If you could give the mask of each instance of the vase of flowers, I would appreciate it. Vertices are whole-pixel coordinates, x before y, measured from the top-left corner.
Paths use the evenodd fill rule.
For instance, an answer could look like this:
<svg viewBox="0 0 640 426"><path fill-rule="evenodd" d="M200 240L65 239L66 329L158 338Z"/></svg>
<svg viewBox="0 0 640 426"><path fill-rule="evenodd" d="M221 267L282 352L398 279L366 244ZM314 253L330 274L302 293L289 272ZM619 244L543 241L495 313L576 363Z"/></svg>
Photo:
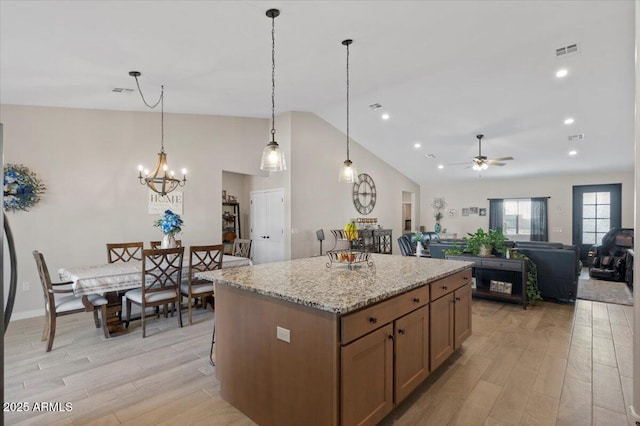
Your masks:
<svg viewBox="0 0 640 426"><path fill-rule="evenodd" d="M423 243L425 242L423 233L421 232L414 232L411 237L412 241L416 243L416 251L415 253L417 257L422 257L424 252L424 248Z"/></svg>
<svg viewBox="0 0 640 426"><path fill-rule="evenodd" d="M170 210L166 210L162 216L155 222L154 226L161 228L163 235L161 243L161 248L165 249L168 248L175 248L177 245L175 239L175 235L181 232L181 227L183 226L183 222L180 216Z"/></svg>
<svg viewBox="0 0 640 426"><path fill-rule="evenodd" d="M434 217L436 222L434 227L435 233L440 233L441 227L440 221L443 217L443 212L447 204L443 196L439 198L434 198L433 202L431 205L434 210Z"/></svg>

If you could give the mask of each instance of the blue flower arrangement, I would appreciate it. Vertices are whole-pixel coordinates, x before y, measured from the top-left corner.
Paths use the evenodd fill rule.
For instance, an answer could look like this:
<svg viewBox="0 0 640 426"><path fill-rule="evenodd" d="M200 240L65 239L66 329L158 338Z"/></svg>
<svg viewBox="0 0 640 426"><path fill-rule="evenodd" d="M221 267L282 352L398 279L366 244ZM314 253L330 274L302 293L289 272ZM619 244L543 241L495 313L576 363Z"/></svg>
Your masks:
<svg viewBox="0 0 640 426"><path fill-rule="evenodd" d="M173 236L181 231L181 227L183 226L183 222L180 215L174 213L170 210L166 210L161 218L155 222L154 226L160 227L163 233L167 235Z"/></svg>
<svg viewBox="0 0 640 426"><path fill-rule="evenodd" d="M4 191L3 206L5 210L14 212L22 210L27 211L39 201L46 188L43 182L27 167L21 164L5 164L3 184Z"/></svg>

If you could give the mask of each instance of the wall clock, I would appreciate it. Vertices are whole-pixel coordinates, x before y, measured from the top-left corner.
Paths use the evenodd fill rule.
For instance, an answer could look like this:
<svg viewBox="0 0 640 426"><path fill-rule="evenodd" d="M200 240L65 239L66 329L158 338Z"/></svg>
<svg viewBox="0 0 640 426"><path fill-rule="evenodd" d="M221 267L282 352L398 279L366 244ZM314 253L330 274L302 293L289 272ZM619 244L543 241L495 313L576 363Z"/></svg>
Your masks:
<svg viewBox="0 0 640 426"><path fill-rule="evenodd" d="M375 184L371 176L365 173L358 175L358 180L353 185L353 202L356 209L360 214L366 215L372 212L375 206L377 194Z"/></svg>

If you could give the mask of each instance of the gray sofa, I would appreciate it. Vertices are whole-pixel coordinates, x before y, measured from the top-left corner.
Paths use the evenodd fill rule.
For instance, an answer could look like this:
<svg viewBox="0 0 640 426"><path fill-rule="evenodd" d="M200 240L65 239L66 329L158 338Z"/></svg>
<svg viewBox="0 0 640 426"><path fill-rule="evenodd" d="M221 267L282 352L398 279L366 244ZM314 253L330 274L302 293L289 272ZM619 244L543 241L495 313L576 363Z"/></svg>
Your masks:
<svg viewBox="0 0 640 426"><path fill-rule="evenodd" d="M540 242L507 242L506 246L514 248L526 255L536 264L538 273L538 286L543 299L565 302L574 302L577 295L578 279L581 268L579 247L560 243ZM431 257L445 258L445 250L454 248L454 241L435 241L430 244ZM455 242L459 248L464 248L465 244L461 240Z"/></svg>

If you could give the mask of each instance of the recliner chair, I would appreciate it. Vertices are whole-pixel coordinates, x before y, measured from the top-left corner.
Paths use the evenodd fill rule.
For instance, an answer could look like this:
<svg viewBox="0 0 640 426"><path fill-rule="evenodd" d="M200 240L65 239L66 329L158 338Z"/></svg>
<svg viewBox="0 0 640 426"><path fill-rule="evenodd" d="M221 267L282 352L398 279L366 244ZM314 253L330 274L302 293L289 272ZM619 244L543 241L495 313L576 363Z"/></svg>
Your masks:
<svg viewBox="0 0 640 426"><path fill-rule="evenodd" d="M627 250L633 247L633 229L629 228L614 228L607 233L602 239L602 245L592 246L590 251L593 257L591 265L589 269L589 275L594 278L606 280L620 281L624 281L626 276L627 262L628 255Z"/></svg>

